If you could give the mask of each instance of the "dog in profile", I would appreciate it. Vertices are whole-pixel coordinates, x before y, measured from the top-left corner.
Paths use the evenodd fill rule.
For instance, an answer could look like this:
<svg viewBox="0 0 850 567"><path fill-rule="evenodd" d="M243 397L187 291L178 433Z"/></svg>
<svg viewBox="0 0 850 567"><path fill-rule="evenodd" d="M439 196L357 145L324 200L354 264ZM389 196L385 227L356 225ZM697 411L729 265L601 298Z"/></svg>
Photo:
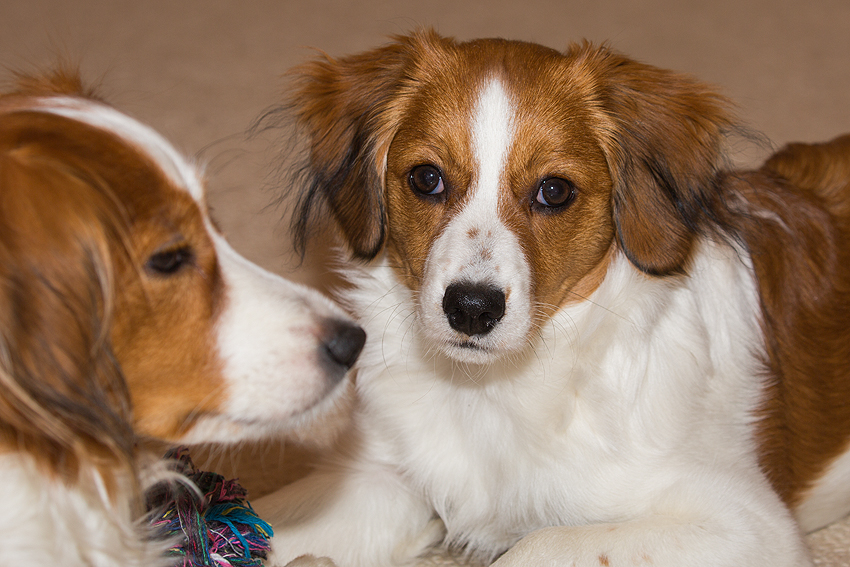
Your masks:
<svg viewBox="0 0 850 567"><path fill-rule="evenodd" d="M365 334L340 309L319 294L268 273L238 255L213 226L204 199L204 181L198 170L156 132L101 102L69 71L59 71L39 77L22 77L16 90L0 96L0 474L6 490L0 513L0 561L3 565L121 567L165 565L165 543L152 540L143 523L143 487L163 477L165 469L140 448L151 438L176 443L235 442L301 427L340 399L346 374L361 350Z"/></svg>
<svg viewBox="0 0 850 567"><path fill-rule="evenodd" d="M328 556L344 567L403 565L433 545L444 545L481 562L507 566L799 566L809 563L801 535L850 512L850 136L819 145L787 147L756 171L728 171L724 143L740 128L723 96L696 80L632 60L605 47L579 43L562 52L523 42L492 39L459 42L427 31L396 38L384 47L344 58L321 57L297 69L293 96L288 104L307 139L306 177L293 229L302 246L319 211L330 211L352 258L347 299L369 337L358 366L356 425L314 473L259 502L256 507L274 526L277 565L303 553Z"/></svg>

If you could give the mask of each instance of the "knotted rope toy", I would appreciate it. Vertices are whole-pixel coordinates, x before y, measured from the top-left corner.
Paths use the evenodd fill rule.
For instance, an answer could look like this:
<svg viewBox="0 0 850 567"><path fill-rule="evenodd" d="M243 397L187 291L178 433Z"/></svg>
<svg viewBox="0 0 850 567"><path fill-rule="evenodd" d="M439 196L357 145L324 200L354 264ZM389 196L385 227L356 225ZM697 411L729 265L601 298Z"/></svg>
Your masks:
<svg viewBox="0 0 850 567"><path fill-rule="evenodd" d="M173 539L176 543L167 552L181 567L261 567L270 549L269 539L274 535L271 526L257 516L246 497L248 492L235 480L227 480L221 475L211 472L198 471L189 456L187 447L179 447L168 452L164 458L173 462L175 470L194 484L198 491L193 490L191 486L181 482L160 483L149 490L146 497L151 526L156 538Z"/></svg>

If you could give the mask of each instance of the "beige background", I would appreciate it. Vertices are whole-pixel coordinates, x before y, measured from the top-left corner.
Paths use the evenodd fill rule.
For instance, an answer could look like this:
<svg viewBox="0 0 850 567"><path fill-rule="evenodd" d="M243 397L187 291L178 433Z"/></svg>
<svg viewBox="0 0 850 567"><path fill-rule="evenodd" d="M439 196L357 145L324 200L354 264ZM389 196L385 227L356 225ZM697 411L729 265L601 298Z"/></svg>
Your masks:
<svg viewBox="0 0 850 567"><path fill-rule="evenodd" d="M535 41L559 49L580 38L609 42L617 49L646 62L688 73L715 84L738 104L747 123L778 145L792 140L817 141L850 131L850 0L644 0L632 2L609 0L496 0L484 2L457 0L267 0L242 2L158 0L113 1L3 0L0 4L0 80L8 81L11 69L30 70L48 65L59 53L79 62L87 79L102 83L101 92L119 108L155 126L186 152L207 164L210 200L216 217L237 249L261 265L294 278L318 284L326 280L322 267L294 269L280 207L269 206L276 194L271 174L279 163L272 143L274 135L248 142L244 132L264 110L276 104L285 84L281 74L319 49L338 56L377 46L388 36L425 24L462 39L492 35ZM216 466L236 470L256 493L267 489L282 460L275 444L250 449L247 460L217 453ZM850 564L846 532L832 531L820 543L833 565ZM746 152L738 161L751 163L759 154Z"/></svg>
<svg viewBox="0 0 850 567"><path fill-rule="evenodd" d="M155 126L185 151L209 163L211 200L217 217L238 250L274 271L287 272L290 258L279 209L264 209L272 200L272 192L264 190L274 159L264 141L245 142L244 132L265 109L275 104L284 86L283 72L320 49L339 56L376 46L389 36L424 24L459 38L498 36L535 41L560 49L572 40L608 41L617 49L646 62L688 73L714 84L738 103L748 123L778 144L791 140L816 141L850 130L850 0L642 0L633 2L610 0L412 0L271 0L230 2L223 0L149 0L119 1L3 0L0 6L0 80L9 78L8 69L31 69L48 64L60 52L79 62L87 79L101 82L104 95L121 109Z"/></svg>

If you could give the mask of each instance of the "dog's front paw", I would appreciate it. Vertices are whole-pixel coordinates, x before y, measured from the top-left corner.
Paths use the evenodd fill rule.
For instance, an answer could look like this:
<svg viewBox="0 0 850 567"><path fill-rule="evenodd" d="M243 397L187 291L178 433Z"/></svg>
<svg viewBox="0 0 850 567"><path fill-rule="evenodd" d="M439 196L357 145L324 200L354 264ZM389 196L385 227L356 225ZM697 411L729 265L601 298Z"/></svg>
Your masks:
<svg viewBox="0 0 850 567"><path fill-rule="evenodd" d="M337 567L335 563L330 559L326 557L315 557L311 555L303 555L286 564L286 567Z"/></svg>

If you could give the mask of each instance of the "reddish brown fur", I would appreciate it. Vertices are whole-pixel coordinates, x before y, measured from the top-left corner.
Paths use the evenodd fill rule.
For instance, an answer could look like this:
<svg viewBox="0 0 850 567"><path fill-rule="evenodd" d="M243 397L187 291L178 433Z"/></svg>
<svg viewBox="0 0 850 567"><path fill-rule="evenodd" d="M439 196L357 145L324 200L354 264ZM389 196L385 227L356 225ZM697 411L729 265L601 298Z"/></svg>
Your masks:
<svg viewBox="0 0 850 567"><path fill-rule="evenodd" d="M826 144L812 145L794 144L777 153L759 171L725 176L724 183L733 210L737 212L732 224L751 252L761 296L770 380L758 434L762 465L779 494L791 505L798 503L808 487L823 473L826 466L847 448L850 437L850 412L847 405L850 398L850 135ZM735 198L744 198L746 208L735 207Z"/></svg>
<svg viewBox="0 0 850 567"><path fill-rule="evenodd" d="M525 43L510 51L501 43L457 47L455 52L465 65L443 67L440 60L417 62L415 80L425 86L408 101L388 154L386 181L388 230L387 251L407 283L414 290L418 288L430 244L464 204L468 188L473 184L476 164L461 159L470 157L468 125L475 99L464 94L477 91L493 73L503 77L508 87L532 84L547 92L558 90L565 104L541 109L531 101L542 92L517 88L513 93L520 109L513 156L505 185L513 190L505 192L500 208L505 223L517 234L533 267L535 300L539 305L559 306L570 296L576 282L597 265L614 240L608 205L611 183L604 155L589 125L595 118L580 109L583 94L570 79L571 63L556 53ZM540 215L532 212L530 195L545 176L560 175L571 179L584 190L582 201L561 215ZM448 201L438 206L413 194L406 181L409 170L423 163L436 164L443 173L449 194ZM548 70L549 77L523 77L526 67ZM541 65L527 65L528 59L541 58ZM585 251L581 257L569 254L572 249ZM501 61L501 66L493 69L493 60Z"/></svg>
<svg viewBox="0 0 850 567"><path fill-rule="evenodd" d="M8 101L16 96L23 97L65 95L77 96L94 100L101 100L95 89L84 84L81 78L79 69L67 63L59 64L52 72L43 74L33 75L21 73L17 73L17 89L2 98Z"/></svg>
<svg viewBox="0 0 850 567"><path fill-rule="evenodd" d="M24 91L0 99L4 111L0 131L0 340L3 344L0 383L0 438L4 450L28 450L44 465L72 481L82 460L129 466L138 441L149 436L167 440L178 438L199 411L215 411L217 391L223 383L212 343L212 325L220 307L221 287L214 251L197 205L189 194L171 185L158 168L125 142L111 134L62 117L23 109L27 95L46 95L56 83L63 94L73 94L77 88L62 76L28 82ZM168 248L190 247L192 264L167 278L146 268L149 257Z"/></svg>

